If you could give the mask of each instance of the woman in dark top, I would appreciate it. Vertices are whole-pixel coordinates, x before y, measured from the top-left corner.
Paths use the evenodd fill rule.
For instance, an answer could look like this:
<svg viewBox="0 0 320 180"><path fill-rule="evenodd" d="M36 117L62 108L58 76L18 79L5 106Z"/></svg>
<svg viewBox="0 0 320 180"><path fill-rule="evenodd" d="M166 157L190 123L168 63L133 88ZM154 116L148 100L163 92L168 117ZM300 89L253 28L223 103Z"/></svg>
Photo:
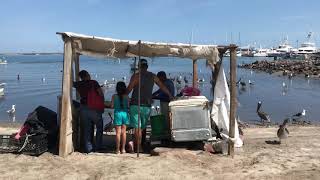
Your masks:
<svg viewBox="0 0 320 180"><path fill-rule="evenodd" d="M93 88L95 89L99 96L100 95L103 99L104 97L102 90L97 81L93 80L91 80L91 78L88 72L84 70L83 70L79 72L79 76L81 80L82 81L74 82L72 87L76 88L77 92L79 92L80 96L80 105L81 103L80 110L80 124L83 132L81 136L84 147L84 152L89 153L93 151L94 150L98 150L100 149L102 144L103 128L103 124L102 115L103 111L96 110L92 109L89 108L87 104L87 99L89 91ZM95 147L93 147L92 142L91 136L93 133L93 129L92 127L94 123L96 127L96 142Z"/></svg>

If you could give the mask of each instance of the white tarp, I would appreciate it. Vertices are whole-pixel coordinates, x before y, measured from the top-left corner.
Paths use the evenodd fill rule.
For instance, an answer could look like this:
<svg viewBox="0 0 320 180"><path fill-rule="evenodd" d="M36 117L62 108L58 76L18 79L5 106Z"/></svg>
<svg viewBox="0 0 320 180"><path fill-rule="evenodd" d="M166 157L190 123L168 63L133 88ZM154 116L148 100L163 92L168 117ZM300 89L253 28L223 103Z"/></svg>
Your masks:
<svg viewBox="0 0 320 180"><path fill-rule="evenodd" d="M229 124L230 104L230 95L224 70L225 69L221 68L217 79L214 91L214 96L212 109L211 113L211 117L219 128L220 129L222 129L222 137L227 138L225 139L229 138ZM239 133L237 121L235 121L235 135L234 142L235 147L240 147L244 144L243 143L239 136Z"/></svg>
<svg viewBox="0 0 320 180"><path fill-rule="evenodd" d="M84 55L105 57L122 58L137 56L139 55L139 46L138 41L124 40L92 36L80 34L69 32L64 32L60 33L57 33L72 40L74 49L79 53ZM193 60L202 59L206 59L209 64L215 64L219 59L219 53L218 49L216 45L200 45L177 43L167 43L155 42L141 41L140 50L140 55L144 57L162 57L171 56L175 57L188 58Z"/></svg>

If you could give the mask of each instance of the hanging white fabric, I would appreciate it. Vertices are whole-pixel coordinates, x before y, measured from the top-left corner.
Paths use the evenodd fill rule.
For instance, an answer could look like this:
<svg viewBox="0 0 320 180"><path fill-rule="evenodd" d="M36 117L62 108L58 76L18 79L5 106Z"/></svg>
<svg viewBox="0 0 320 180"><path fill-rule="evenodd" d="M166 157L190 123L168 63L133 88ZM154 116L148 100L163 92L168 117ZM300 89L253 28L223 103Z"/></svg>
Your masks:
<svg viewBox="0 0 320 180"><path fill-rule="evenodd" d="M214 121L220 130L221 129L222 129L221 133L223 138L228 139L229 137L229 128L230 100L230 94L224 70L221 66L217 79L214 91L214 96L212 109L211 113L211 117ZM230 140L234 141L234 146L236 147L240 147L244 144L243 143L239 136L239 133L237 121L235 121L235 138Z"/></svg>

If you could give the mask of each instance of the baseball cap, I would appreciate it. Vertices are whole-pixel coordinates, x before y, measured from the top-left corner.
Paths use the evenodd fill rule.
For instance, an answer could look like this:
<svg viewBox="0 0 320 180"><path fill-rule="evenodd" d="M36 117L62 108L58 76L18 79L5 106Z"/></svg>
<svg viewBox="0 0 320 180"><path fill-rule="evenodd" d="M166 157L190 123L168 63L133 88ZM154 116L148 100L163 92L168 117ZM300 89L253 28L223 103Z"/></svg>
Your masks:
<svg viewBox="0 0 320 180"><path fill-rule="evenodd" d="M140 59L140 64L143 65L148 65L148 61L145 59Z"/></svg>

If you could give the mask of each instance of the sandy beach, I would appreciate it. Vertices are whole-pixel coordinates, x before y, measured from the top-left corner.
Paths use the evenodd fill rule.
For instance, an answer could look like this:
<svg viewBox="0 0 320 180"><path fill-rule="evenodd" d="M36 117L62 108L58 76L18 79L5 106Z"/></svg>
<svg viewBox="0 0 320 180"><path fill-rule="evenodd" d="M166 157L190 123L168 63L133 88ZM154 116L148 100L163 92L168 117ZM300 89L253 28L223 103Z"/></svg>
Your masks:
<svg viewBox="0 0 320 180"><path fill-rule="evenodd" d="M148 154L143 154L138 158L133 154L116 155L111 153L100 153L82 154L76 152L66 158L62 158L58 156L46 153L38 157L33 157L25 155L5 154L0 154L0 179L110 179L218 179L320 179L320 127L311 126L307 127L295 126L289 126L290 135L286 144L267 144L266 141L270 141L277 140L276 135L277 128L248 128L244 130L245 136L245 144L242 149L237 149L235 157L233 158L219 154L211 154L200 150L194 151L183 149L172 149L172 151L164 153L159 156L151 156ZM8 127L0 128L1 134L14 132L15 130Z"/></svg>

